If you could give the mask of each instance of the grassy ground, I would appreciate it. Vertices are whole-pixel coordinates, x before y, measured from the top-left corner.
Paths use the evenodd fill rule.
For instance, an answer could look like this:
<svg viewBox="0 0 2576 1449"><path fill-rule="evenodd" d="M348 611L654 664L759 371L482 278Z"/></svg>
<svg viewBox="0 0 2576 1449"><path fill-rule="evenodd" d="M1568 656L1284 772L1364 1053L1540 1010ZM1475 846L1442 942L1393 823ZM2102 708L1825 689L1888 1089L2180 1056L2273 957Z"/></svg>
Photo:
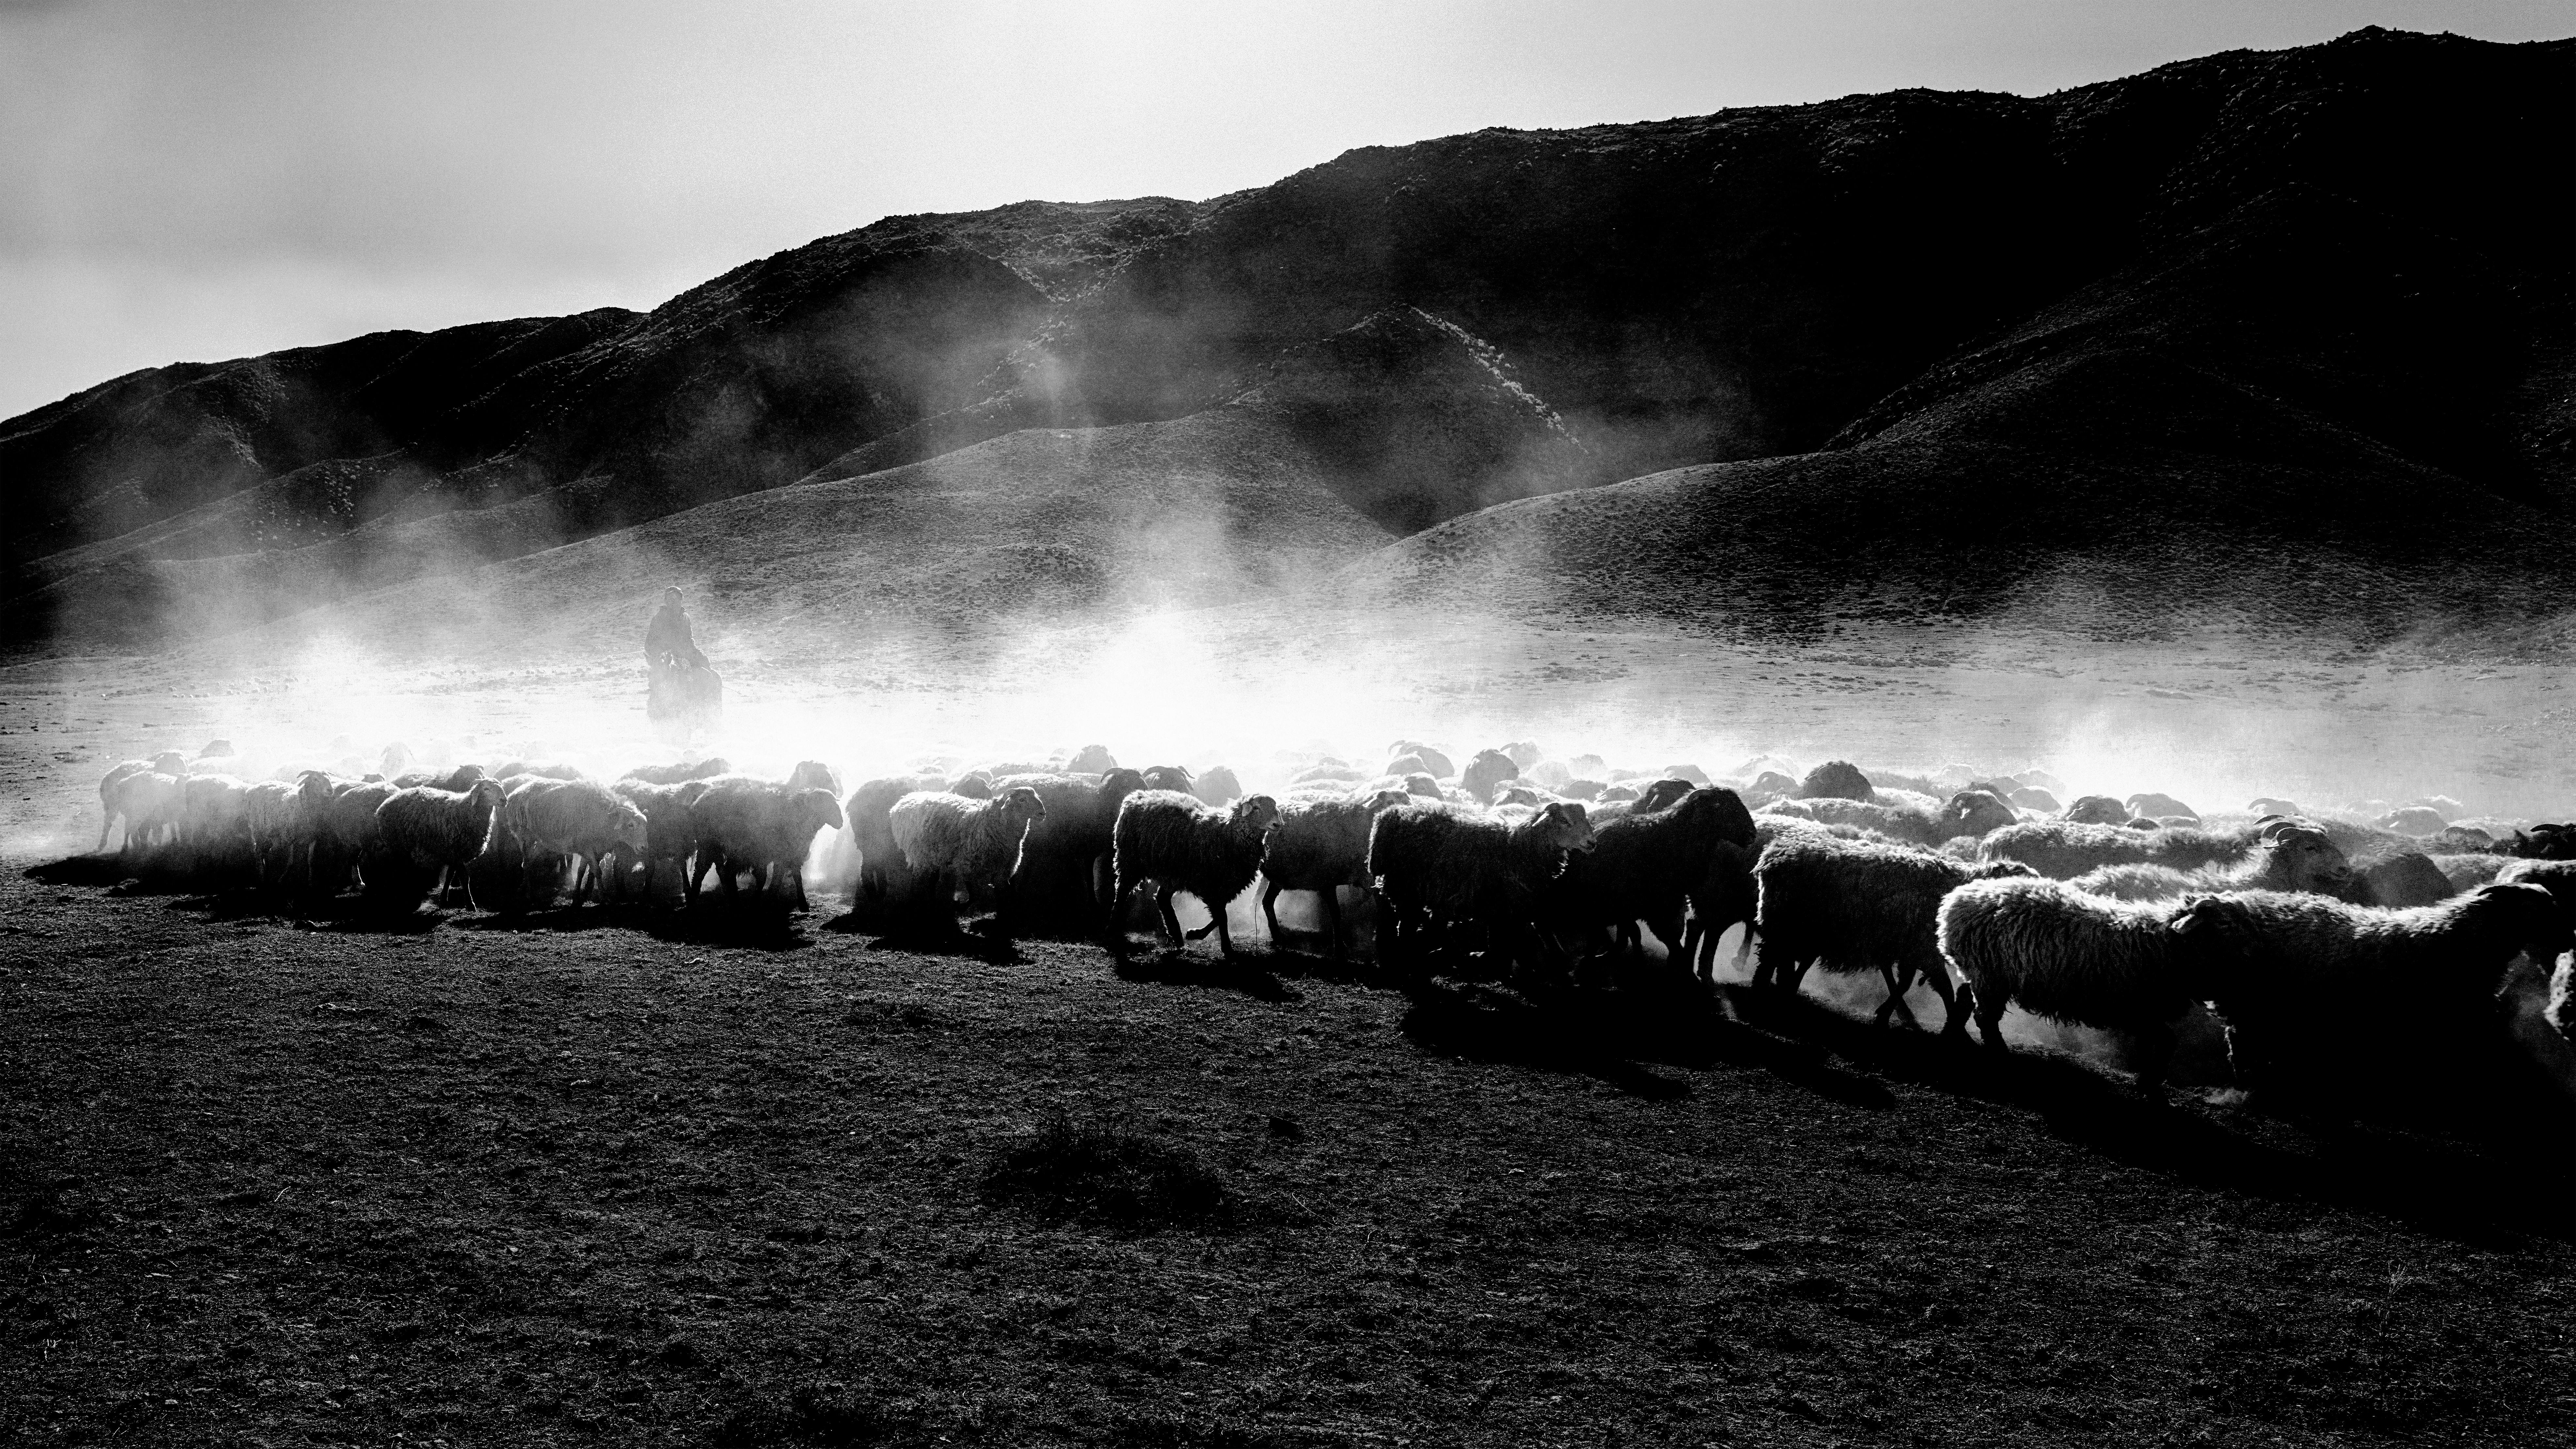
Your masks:
<svg viewBox="0 0 2576 1449"><path fill-rule="evenodd" d="M2159 1113L2069 1061L1970 1061L1921 1036L1879 1037L1832 1013L1598 998L1539 1010L1504 992L1449 983L1409 998L1290 951L1223 968L1204 945L1115 974L1102 951L1059 943L907 950L809 915L783 929L696 927L595 911L296 926L240 898L118 893L98 876L11 868L0 895L0 1437L23 1443L1719 1444L2564 1443L2576 1427L2576 1251L2552 1154L2469 1149L2379 1131L2327 1142L2201 1103Z"/></svg>

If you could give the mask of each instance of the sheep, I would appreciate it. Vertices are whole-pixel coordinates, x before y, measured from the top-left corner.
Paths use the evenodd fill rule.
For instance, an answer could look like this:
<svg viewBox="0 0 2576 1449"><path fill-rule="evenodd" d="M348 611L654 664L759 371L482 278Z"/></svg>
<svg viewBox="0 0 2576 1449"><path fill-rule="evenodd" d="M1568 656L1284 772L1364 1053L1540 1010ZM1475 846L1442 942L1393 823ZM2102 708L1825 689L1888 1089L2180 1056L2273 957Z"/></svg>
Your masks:
<svg viewBox="0 0 2576 1449"><path fill-rule="evenodd" d="M99 792L103 814L102 829L96 850L103 853L118 819L126 814L120 805L119 786L128 778L149 772L175 777L187 774L187 759L178 751L164 751L153 760L127 760L112 767L100 781ZM126 816L129 838L133 828L132 818Z"/></svg>
<svg viewBox="0 0 2576 1449"><path fill-rule="evenodd" d="M1836 760L1823 763L1810 770L1797 788L1798 797L1804 799L1836 798L1861 802L1874 801L1875 793L1871 781L1855 766L1848 762Z"/></svg>
<svg viewBox="0 0 2576 1449"><path fill-rule="evenodd" d="M2274 826L2243 860L2232 865L2204 865L2190 871L2144 862L2100 867L2074 878L2073 884L2088 893L2130 901L2177 899L2190 892L2255 889L2309 892L2343 897L2354 888L2355 877L2346 858L2320 828L2287 822Z"/></svg>
<svg viewBox="0 0 2576 1449"><path fill-rule="evenodd" d="M299 858L305 863L308 886L321 833L332 800L335 782L323 770L300 771L294 782L268 781L249 787L245 808L251 838L255 876L261 884L285 886ZM269 866L276 861L273 883Z"/></svg>
<svg viewBox="0 0 2576 1449"><path fill-rule="evenodd" d="M946 792L920 791L901 796L888 811L888 827L894 846L929 896L941 902L953 920L955 899L1001 888L1021 866L1026 839L1049 812L1037 787L1009 784L989 800L975 801Z"/></svg>
<svg viewBox="0 0 2576 1449"><path fill-rule="evenodd" d="M180 844L189 867L198 870L217 869L247 858L251 850L248 822L248 785L233 776L217 774L192 774L183 782L180 821Z"/></svg>
<svg viewBox="0 0 2576 1449"><path fill-rule="evenodd" d="M2406 908L2434 904L2456 893L2446 873L2419 849L2410 846L2392 847L2365 848L2354 857L2357 886L2347 898L2355 903L2390 908Z"/></svg>
<svg viewBox="0 0 2576 1449"><path fill-rule="evenodd" d="M1091 744L1080 748L1065 765L1066 772L1081 774L1103 774L1118 768L1118 761L1104 745Z"/></svg>
<svg viewBox="0 0 2576 1449"><path fill-rule="evenodd" d="M1259 870L1266 883L1260 905L1273 940L1283 935L1274 906L1282 891L1314 891L1320 898L1330 949L1336 960L1344 959L1343 931L1338 898L1339 887L1348 886L1364 891L1369 888L1368 855L1370 833L1377 814L1407 803L1413 797L1406 791L1385 789L1364 797L1291 800L1282 810L1276 830L1267 839Z"/></svg>
<svg viewBox="0 0 2576 1449"><path fill-rule="evenodd" d="M838 797L829 787L773 781L730 775L686 783L681 787L694 834L694 862L687 877L687 898L695 903L707 871L715 869L726 897L736 896L735 874L748 869L760 890L773 891L784 878L791 908L802 909L809 905L802 884L802 868L817 832L844 827L847 820ZM640 813L633 848L640 853L644 846Z"/></svg>
<svg viewBox="0 0 2576 1449"><path fill-rule="evenodd" d="M363 871L364 863L377 855L381 829L376 810L397 789L388 782L333 781L329 803L322 807L308 881L314 893L333 896L348 884L353 871Z"/></svg>
<svg viewBox="0 0 2576 1449"><path fill-rule="evenodd" d="M1387 773L1408 773L1419 770L1444 779L1457 773L1456 767L1446 752L1424 742L1412 740L1398 740L1389 745ZM1419 762L1409 768L1399 768L1397 762L1409 758Z"/></svg>
<svg viewBox="0 0 2576 1449"><path fill-rule="evenodd" d="M1440 805L1404 805L1379 813L1371 830L1367 869L1381 897L1386 928L1378 940L1381 965L1393 965L1419 931L1436 923L1482 923L1506 957L1529 960L1539 944L1532 918L1542 890L1562 873L1571 854L1592 847L1592 829L1582 804L1555 800L1515 824L1475 817Z"/></svg>
<svg viewBox="0 0 2576 1449"><path fill-rule="evenodd" d="M1675 959L1684 961L1684 914L1691 891L1707 881L1716 851L1724 845L1749 854L1757 840L1754 821L1733 789L1715 786L1689 790L1668 808L1592 822L1591 849L1571 859L1549 893L1553 903L1584 931L1607 924L1632 955L1642 954L1641 919Z"/></svg>
<svg viewBox="0 0 2576 1449"><path fill-rule="evenodd" d="M1961 791L1936 813L1916 806L1877 801L1859 801L1837 796L1775 801L1764 807L1765 812L1830 825L1846 825L1877 832L1892 839L1930 847L1961 835L1984 836L2017 823L2017 813L1987 791Z"/></svg>
<svg viewBox="0 0 2576 1449"><path fill-rule="evenodd" d="M1237 774L1228 766L1218 763L1197 775L1191 792L1207 804L1218 806L1228 805L1243 795L1244 791Z"/></svg>
<svg viewBox="0 0 2576 1449"><path fill-rule="evenodd" d="M461 889L470 905L474 902L467 877L469 864L484 852L505 793L498 781L478 779L462 792L427 786L400 787L378 806L378 845L385 859L435 877L430 886L444 904Z"/></svg>
<svg viewBox="0 0 2576 1449"><path fill-rule="evenodd" d="M131 857L166 834L174 838L180 826L187 775L150 769L122 776L108 791L108 800L114 816L123 819L126 827L119 855Z"/></svg>
<svg viewBox="0 0 2576 1449"><path fill-rule="evenodd" d="M1292 785L1326 782L1356 784L1372 777L1362 771L1336 762L1322 762L1306 768L1292 778Z"/></svg>
<svg viewBox="0 0 2576 1449"><path fill-rule="evenodd" d="M1654 781L1631 798L1601 803L1587 808L1588 816L1597 828L1619 818L1649 814L1666 809L1686 797L1694 787L1689 781L1674 777L1666 777Z"/></svg>
<svg viewBox="0 0 2576 1449"><path fill-rule="evenodd" d="M522 868L528 898L541 896L544 875L555 868L555 857L568 858L574 869L574 905L581 903L603 857L640 858L647 847L648 829L642 811L604 786L588 779L569 780L540 776L509 787L500 810L495 833L502 860ZM690 782L681 789L694 790L705 782Z"/></svg>
<svg viewBox="0 0 2576 1449"><path fill-rule="evenodd" d="M387 781L399 789L427 786L451 793L466 793L477 783L491 777L479 764L467 763L442 771L415 771L389 777Z"/></svg>
<svg viewBox="0 0 2576 1449"><path fill-rule="evenodd" d="M2174 929L2201 936L2229 958L2205 998L2227 1023L2230 1059L2241 1085L2256 1091L2287 1090L2319 1103L2346 1095L2333 1089L2385 1089L2392 1069L2431 1053L2438 1069L2505 1054L2495 996L2508 967L2525 951L2546 962L2571 945L2568 918L2548 889L2529 880L2491 883L2439 904L2393 911L2314 896L2257 891L2188 898L2193 914Z"/></svg>
<svg viewBox="0 0 2576 1449"><path fill-rule="evenodd" d="M2159 1096L2175 1044L2174 1024L2210 994L2211 968L2206 956L2183 932L2182 920L2197 907L2116 901L2088 894L2063 881L2027 877L1971 881L1953 890L1938 904L1936 934L1958 1004L1944 1033L1965 1036L1965 1017L1973 1013L1987 1048L2006 1053L2000 1018L2011 1003L2053 1021L2091 1026L2130 1038L2139 1089Z"/></svg>
<svg viewBox="0 0 2576 1449"><path fill-rule="evenodd" d="M1880 972L1888 991L1873 1020L1884 1027L1897 1011L1915 1020L1905 998L1918 976L1931 983L1945 1010L1944 1032L1964 1028L1966 1017L1954 998L1936 935L1936 917L1945 896L1971 881L2033 876L2028 867L2012 861L1974 865L1902 847L1809 836L1780 839L1763 849L1754 868L1763 959L1754 983L1795 994L1807 969L1821 961L1833 972Z"/></svg>
<svg viewBox="0 0 2576 1449"><path fill-rule="evenodd" d="M2134 817L2164 818L2177 817L2196 824L2200 818L2198 812L2171 796L2154 792L2141 792L2130 796L2124 803L2129 814Z"/></svg>
<svg viewBox="0 0 2576 1449"><path fill-rule="evenodd" d="M689 808L688 778L660 784L631 774L608 787L642 815L646 824L645 840L639 856L643 876L641 888L649 903L659 865L667 863L686 872L687 860L696 847L695 829ZM623 866L611 880L614 894L623 896Z"/></svg>
<svg viewBox="0 0 2576 1449"><path fill-rule="evenodd" d="M1479 803L1490 802L1496 789L1502 782L1520 777L1521 769L1509 756L1497 750L1479 750L1460 777L1460 789Z"/></svg>
<svg viewBox="0 0 2576 1449"><path fill-rule="evenodd" d="M1044 809L1032 821L1020 846L1017 869L1003 873L1010 883L1002 905L1015 927L1025 924L1088 934L1107 895L1114 826L1120 805L1127 796L1146 787L1149 773L1122 767L1111 769L1095 783L1073 775L1008 776L996 784L1033 790Z"/></svg>
<svg viewBox="0 0 2576 1449"><path fill-rule="evenodd" d="M1254 794L1221 811L1179 791L1145 790L1130 795L1122 802L1114 826L1112 887L1108 935L1113 953L1124 959L1126 942L1115 913L1131 891L1150 879L1157 887L1156 904L1161 923L1176 948L1184 939L1171 905L1174 894L1186 891L1208 908L1223 956L1235 955L1224 919L1228 904L1248 886L1258 871L1269 833L1275 828L1281 811L1271 796Z"/></svg>
<svg viewBox="0 0 2576 1449"><path fill-rule="evenodd" d="M1980 860L2019 860L2049 878L2070 879L2107 865L2158 864L2184 870L2215 864L2233 864L2245 858L2262 839L2260 825L2231 831L2215 831L2193 828L2139 832L2122 826L2062 820L2023 822L1985 835L1978 850Z"/></svg>
<svg viewBox="0 0 2576 1449"><path fill-rule="evenodd" d="M1145 788L1195 794L1192 774L1184 767L1176 765L1149 766L1141 772Z"/></svg>
<svg viewBox="0 0 2576 1449"><path fill-rule="evenodd" d="M587 780L587 775L576 767L557 763L533 763L522 760L513 760L490 772L490 777L506 782L516 777L527 776L564 781Z"/></svg>
<svg viewBox="0 0 2576 1449"><path fill-rule="evenodd" d="M2506 867L2515 863L2513 857L2479 852L2453 854L2435 854L2427 857L2442 873L2453 895L2498 878Z"/></svg>
<svg viewBox="0 0 2576 1449"><path fill-rule="evenodd" d="M856 899L861 904L879 904L909 897L914 887L914 872L895 844L888 816L894 803L912 792L939 792L945 787L938 776L894 776L870 780L860 785L847 799L845 813L846 825L860 862ZM989 795L989 781L983 785Z"/></svg>
<svg viewBox="0 0 2576 1449"><path fill-rule="evenodd" d="M731 765L723 757L709 757L694 763L642 766L628 771L622 779L657 786L669 786L730 773Z"/></svg>
<svg viewBox="0 0 2576 1449"><path fill-rule="evenodd" d="M2068 807L2060 818L2064 822L2082 825L2125 825L2133 814L2122 801L2106 796L2092 795L2080 797Z"/></svg>
<svg viewBox="0 0 2576 1449"><path fill-rule="evenodd" d="M831 794L837 804L841 794L841 782L837 771L822 762L806 760L800 762L791 770L784 783L791 790L821 789ZM714 774L697 777L704 779L717 778Z"/></svg>

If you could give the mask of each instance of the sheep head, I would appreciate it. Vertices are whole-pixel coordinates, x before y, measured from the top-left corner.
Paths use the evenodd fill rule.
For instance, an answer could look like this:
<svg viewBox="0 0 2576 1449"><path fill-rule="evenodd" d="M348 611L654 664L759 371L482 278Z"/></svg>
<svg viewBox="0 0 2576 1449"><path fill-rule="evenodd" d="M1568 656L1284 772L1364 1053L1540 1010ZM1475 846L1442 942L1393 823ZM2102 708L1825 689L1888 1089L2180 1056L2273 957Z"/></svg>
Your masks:
<svg viewBox="0 0 2576 1449"><path fill-rule="evenodd" d="M1141 771L1144 788L1171 790L1190 794L1193 789L1193 776L1186 768L1178 765L1157 765Z"/></svg>
<svg viewBox="0 0 2576 1449"><path fill-rule="evenodd" d="M2107 796L2092 795L2079 798L2063 812L2061 819L2075 823L2120 825L2129 822L2130 812L2123 802Z"/></svg>
<svg viewBox="0 0 2576 1449"><path fill-rule="evenodd" d="M1969 788L1951 796L1941 824L1945 838L1959 835L1982 836L2017 822L2020 817L2008 802L1989 790Z"/></svg>
<svg viewBox="0 0 2576 1449"><path fill-rule="evenodd" d="M996 798L984 808L998 811L1001 818L1017 830L1023 831L1045 817L1046 811L1042 800L1035 788L1015 785Z"/></svg>
<svg viewBox="0 0 2576 1449"><path fill-rule="evenodd" d="M837 797L840 792L840 783L836 772L822 762L806 760L796 764L785 782L790 789L799 790L822 789Z"/></svg>
<svg viewBox="0 0 2576 1449"><path fill-rule="evenodd" d="M2023 862L2012 860L1999 860L1977 864L1971 873L1971 880L1989 880L2015 878L2039 878L2039 872Z"/></svg>
<svg viewBox="0 0 2576 1449"><path fill-rule="evenodd" d="M794 797L798 818L814 830L843 828L847 820L833 789L814 787L801 790Z"/></svg>
<svg viewBox="0 0 2576 1449"><path fill-rule="evenodd" d="M498 808L506 795L498 780L478 779L473 781L464 793L470 803L488 810Z"/></svg>
<svg viewBox="0 0 2576 1449"><path fill-rule="evenodd" d="M1250 838L1262 838L1276 827L1281 817L1280 809L1273 797L1263 794L1254 794L1234 803L1229 810L1230 829Z"/></svg>
<svg viewBox="0 0 2576 1449"><path fill-rule="evenodd" d="M1113 807L1127 795L1149 787L1147 773L1130 767L1113 767L1105 772L1098 790L1098 797L1104 805Z"/></svg>
<svg viewBox="0 0 2576 1449"><path fill-rule="evenodd" d="M607 835L617 848L640 854L645 848L647 841L647 823L642 813L632 804L621 800L617 802L617 809L611 820Z"/></svg>
<svg viewBox="0 0 2576 1449"><path fill-rule="evenodd" d="M2346 855L2320 828L2295 822L2285 822L2277 829L2266 831L2267 847L2286 881L2286 889L2338 896L2352 885L2352 871Z"/></svg>
<svg viewBox="0 0 2576 1449"><path fill-rule="evenodd" d="M182 752L174 751L165 751L157 755L151 764L154 772L175 777L187 773L188 761Z"/></svg>
<svg viewBox="0 0 2576 1449"><path fill-rule="evenodd" d="M1369 813L1374 816L1394 807L1409 803L1414 797L1407 791L1392 789L1380 789L1368 801Z"/></svg>
<svg viewBox="0 0 2576 1449"><path fill-rule="evenodd" d="M298 774L296 794L299 800L309 807L327 805L333 794L333 781L326 772L318 770L305 770Z"/></svg>
<svg viewBox="0 0 2576 1449"><path fill-rule="evenodd" d="M1561 852L1588 852L1595 847L1594 831L1581 802L1556 801L1548 804L1524 828L1532 832L1532 838L1542 845Z"/></svg>
<svg viewBox="0 0 2576 1449"><path fill-rule="evenodd" d="M962 797L983 800L992 798L992 785L989 777L979 773L970 772L958 779L948 787L948 792Z"/></svg>
<svg viewBox="0 0 2576 1449"><path fill-rule="evenodd" d="M1688 798L1695 790L1688 780L1669 777L1655 780L1640 791L1631 807L1631 815L1641 815L1663 810Z"/></svg>
<svg viewBox="0 0 2576 1449"><path fill-rule="evenodd" d="M468 763L457 767L450 774L449 781L450 787L461 791L470 789L477 784L489 780L487 773L479 764Z"/></svg>

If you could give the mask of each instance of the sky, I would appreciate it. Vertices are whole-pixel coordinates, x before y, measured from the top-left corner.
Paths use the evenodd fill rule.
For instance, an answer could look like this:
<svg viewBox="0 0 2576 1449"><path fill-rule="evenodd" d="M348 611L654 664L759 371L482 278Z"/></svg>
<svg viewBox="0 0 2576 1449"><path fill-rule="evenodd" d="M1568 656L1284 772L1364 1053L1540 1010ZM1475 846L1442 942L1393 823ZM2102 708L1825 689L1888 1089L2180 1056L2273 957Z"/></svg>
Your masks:
<svg viewBox="0 0 2576 1449"><path fill-rule="evenodd" d="M1678 116L1913 86L2043 93L2218 50L2311 44L2369 23L2513 41L2576 34L2576 4L2101 0L1596 1L1563 4L1305 0L1288 3L686 3L680 0L352 3L0 0L0 418L140 367L239 356L381 330L655 303L744 261L894 214L1156 194L1201 198L1266 183L1359 145L1396 144L1490 126L1541 128Z"/></svg>

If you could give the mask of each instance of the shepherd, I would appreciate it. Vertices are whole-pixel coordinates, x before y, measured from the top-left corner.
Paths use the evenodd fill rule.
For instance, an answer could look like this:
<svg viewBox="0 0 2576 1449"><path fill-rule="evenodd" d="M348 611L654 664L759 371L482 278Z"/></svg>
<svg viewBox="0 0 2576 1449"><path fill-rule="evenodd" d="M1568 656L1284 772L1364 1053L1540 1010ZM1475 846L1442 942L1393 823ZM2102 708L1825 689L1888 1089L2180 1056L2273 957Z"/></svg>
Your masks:
<svg viewBox="0 0 2576 1449"><path fill-rule="evenodd" d="M674 586L665 589L662 604L649 622L644 646L649 668L648 717L661 732L684 744L699 730L712 730L722 715L722 681L694 642L681 590Z"/></svg>

